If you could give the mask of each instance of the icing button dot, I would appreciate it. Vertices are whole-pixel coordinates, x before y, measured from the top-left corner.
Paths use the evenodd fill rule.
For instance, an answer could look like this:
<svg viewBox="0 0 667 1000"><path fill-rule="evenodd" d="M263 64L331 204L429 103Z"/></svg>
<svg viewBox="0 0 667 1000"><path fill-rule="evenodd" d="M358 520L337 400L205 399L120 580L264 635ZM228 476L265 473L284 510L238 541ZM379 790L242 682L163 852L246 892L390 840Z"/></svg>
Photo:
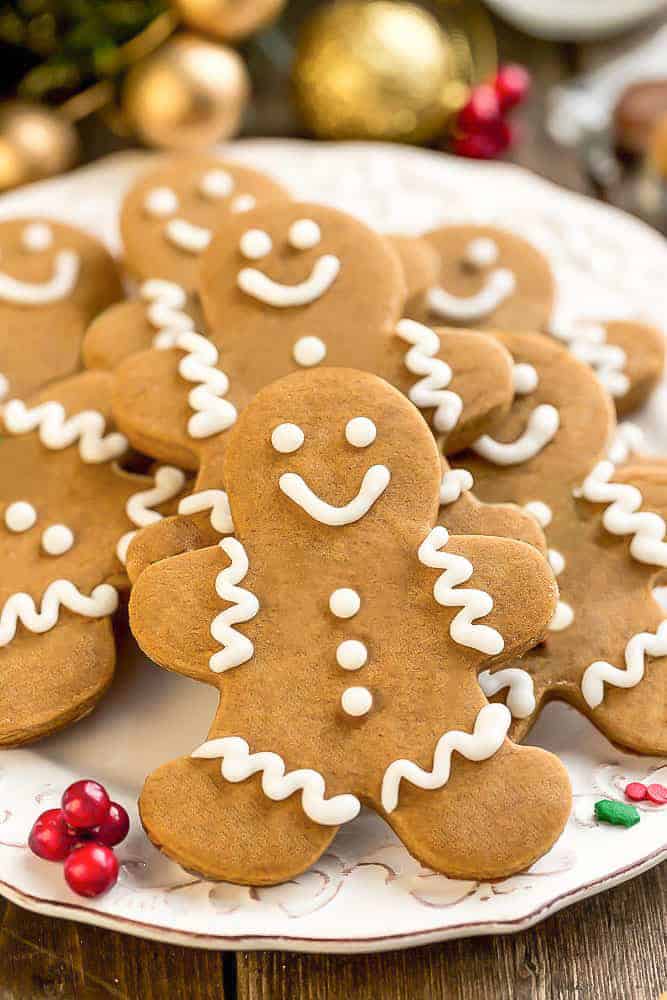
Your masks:
<svg viewBox="0 0 667 1000"><path fill-rule="evenodd" d="M201 179L199 187L200 193L206 197L213 199L223 198L228 196L234 188L234 182L232 176L226 171L220 168L215 168L205 172Z"/></svg>
<svg viewBox="0 0 667 1000"><path fill-rule="evenodd" d="M311 249L319 243L321 239L321 233L319 225L315 221L308 219L299 219L290 226L288 233L288 242L293 248L301 250Z"/></svg>
<svg viewBox="0 0 667 1000"><path fill-rule="evenodd" d="M367 661L368 655L367 648L361 641L355 640L346 640L340 643L336 651L336 658L339 666L346 670L357 670L364 666Z"/></svg>
<svg viewBox="0 0 667 1000"><path fill-rule="evenodd" d="M304 441L304 435L302 429L293 423L284 423L277 426L273 431L271 437L271 442L274 449L279 452L285 454L292 453L298 450L302 445Z"/></svg>
<svg viewBox="0 0 667 1000"><path fill-rule="evenodd" d="M61 555L68 551L72 548L74 541L74 535L70 528L62 524L56 524L48 527L43 533L41 539L42 547L47 554L52 555Z"/></svg>
<svg viewBox="0 0 667 1000"><path fill-rule="evenodd" d="M248 259L254 260L259 259L269 254L272 248L272 240L268 233L262 230L256 229L249 229L242 235L239 246L242 255Z"/></svg>
<svg viewBox="0 0 667 1000"><path fill-rule="evenodd" d="M355 686L346 689L343 693L341 699L341 704L344 711L349 715L355 717L359 717L368 713L372 707L373 701L372 695L367 688L359 686Z"/></svg>
<svg viewBox="0 0 667 1000"><path fill-rule="evenodd" d="M29 503L25 501L17 501L12 503L6 508L4 516L5 523L8 529L14 532L21 532L26 531L33 527L36 522L37 516L35 508Z"/></svg>
<svg viewBox="0 0 667 1000"><path fill-rule="evenodd" d="M326 357L326 346L320 338L313 336L305 336L296 341L293 348L293 358L301 367L311 367L320 363Z"/></svg>
<svg viewBox="0 0 667 1000"><path fill-rule="evenodd" d="M358 448L363 448L367 447L374 442L377 434L376 426L373 421L365 417L357 417L348 421L345 430L345 436L348 443Z"/></svg>
<svg viewBox="0 0 667 1000"><path fill-rule="evenodd" d="M53 231L49 225L42 223L31 223L26 226L23 231L21 237L23 246L26 250L35 252L44 251L50 248L53 243Z"/></svg>
<svg viewBox="0 0 667 1000"><path fill-rule="evenodd" d="M233 213L242 213L250 210L256 206L256 198L249 194L242 194L233 199L230 208Z"/></svg>
<svg viewBox="0 0 667 1000"><path fill-rule="evenodd" d="M161 217L171 215L178 209L179 203L177 195L171 188L165 187L158 187L150 190L147 194L144 203L144 208L149 215L156 217Z"/></svg>
<svg viewBox="0 0 667 1000"><path fill-rule="evenodd" d="M358 613L361 603L359 595L354 589L348 588L340 588L332 592L329 601L329 607L333 615L338 618L347 619L352 617Z"/></svg>

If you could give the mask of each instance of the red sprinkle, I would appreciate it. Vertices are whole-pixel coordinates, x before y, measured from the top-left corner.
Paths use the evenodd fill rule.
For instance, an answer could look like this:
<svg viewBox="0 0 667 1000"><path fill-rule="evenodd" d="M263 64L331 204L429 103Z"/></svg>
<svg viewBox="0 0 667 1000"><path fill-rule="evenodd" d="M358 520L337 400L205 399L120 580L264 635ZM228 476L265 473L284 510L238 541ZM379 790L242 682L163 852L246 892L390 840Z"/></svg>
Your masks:
<svg viewBox="0 0 667 1000"><path fill-rule="evenodd" d="M667 787L658 783L653 783L648 786L647 791L647 796L650 801L657 805L663 805L667 804Z"/></svg>
<svg viewBox="0 0 667 1000"><path fill-rule="evenodd" d="M646 785L640 782L631 782L625 787L625 796L632 801L641 801L647 798L648 790Z"/></svg>

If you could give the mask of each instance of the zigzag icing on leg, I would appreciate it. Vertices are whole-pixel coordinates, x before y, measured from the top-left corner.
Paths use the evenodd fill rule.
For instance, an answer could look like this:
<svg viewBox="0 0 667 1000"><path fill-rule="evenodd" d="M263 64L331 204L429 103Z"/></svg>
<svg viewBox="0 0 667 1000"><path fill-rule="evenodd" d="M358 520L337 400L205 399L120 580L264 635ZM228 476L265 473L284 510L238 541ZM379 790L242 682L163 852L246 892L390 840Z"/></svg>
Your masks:
<svg viewBox="0 0 667 1000"><path fill-rule="evenodd" d="M505 688L509 688L506 704L514 718L525 718L531 715L535 708L534 684L531 675L525 670L518 668L508 667L493 673L488 669L478 675L478 682L484 693L489 698Z"/></svg>
<svg viewBox="0 0 667 1000"><path fill-rule="evenodd" d="M450 635L455 642L489 655L498 655L504 648L504 640L497 630L486 625L473 624L474 620L490 613L493 608L493 600L487 592L474 589L454 589L470 579L474 571L472 564L462 556L440 551L449 541L449 533L442 525L433 528L418 550L419 561L425 566L444 570L434 585L433 592L436 601L442 606L462 608L450 623Z"/></svg>
<svg viewBox="0 0 667 1000"><path fill-rule="evenodd" d="M446 362L435 357L441 348L440 338L432 329L412 320L404 319L397 324L396 333L401 339L413 345L406 353L404 362L407 369L413 374L424 376L410 390L408 394L412 402L421 409L434 407L433 425L437 431L448 432L455 427L462 413L463 405L460 395L446 389L452 378L452 370Z"/></svg>
<svg viewBox="0 0 667 1000"><path fill-rule="evenodd" d="M31 632L43 633L54 627L58 620L61 606L77 614L92 618L100 618L114 613L118 605L118 595L115 588L107 584L102 584L94 588L89 596L83 595L71 581L60 579L51 583L44 592L39 612L32 597L26 593L19 592L12 595L7 599L0 614L0 646L6 646L14 639L19 621Z"/></svg>
<svg viewBox="0 0 667 1000"><path fill-rule="evenodd" d="M210 510L210 523L214 530L221 534L231 534L234 530L228 496L225 491L217 489L209 489L186 496L180 501L178 509L179 514L188 515Z"/></svg>
<svg viewBox="0 0 667 1000"><path fill-rule="evenodd" d="M222 758L221 773L226 780L236 783L245 780L257 772L262 772L262 788L267 797L275 801L281 801L300 790L303 810L310 819L322 825L339 825L354 819L360 811L360 803L356 796L349 794L341 794L325 799L326 786L323 776L313 769L300 769L286 773L284 761L278 754L271 752L250 753L248 743L239 737L225 737L208 741L193 752L192 757L208 759Z"/></svg>
<svg viewBox="0 0 667 1000"><path fill-rule="evenodd" d="M30 432L38 428L40 440L50 450L64 449L78 440L80 456L85 463L102 463L118 457L127 449L128 443L124 435L117 432L104 435L106 424L104 416L99 411L85 410L67 418L64 407L58 402L52 400L29 409L21 400L15 399L7 403L3 412L5 426L12 434L22 434Z"/></svg>
<svg viewBox="0 0 667 1000"><path fill-rule="evenodd" d="M389 765L383 777L381 797L382 806L387 813L394 811L398 805L400 780L404 779L423 790L433 790L441 788L449 781L452 754L455 750L470 761L479 762L489 759L500 749L507 734L511 721L511 713L505 705L494 703L483 707L477 715L472 733L455 730L449 731L439 738L434 754L432 771L426 771L412 761L405 759L396 760Z"/></svg>
<svg viewBox="0 0 667 1000"><path fill-rule="evenodd" d="M247 555L243 546L236 538L229 537L220 541L219 546L227 555L231 561L231 565L226 567L218 573L215 585L219 598L232 603L230 607L216 616L210 627L211 634L225 648L210 657L209 665L212 672L219 673L247 662L254 655L254 647L252 642L233 628L234 625L248 621L256 615L259 609L259 602L253 593L237 585L246 577L249 566Z"/></svg>
<svg viewBox="0 0 667 1000"><path fill-rule="evenodd" d="M655 633L639 633L633 636L626 645L625 654L626 669L618 668L605 661L597 661L590 665L584 673L581 684L582 695L589 706L594 710L604 701L604 683L626 689L636 686L644 677L646 656L657 657L667 655L667 620L663 620Z"/></svg>
<svg viewBox="0 0 667 1000"><path fill-rule="evenodd" d="M153 487L136 493L129 497L126 503L126 513L130 521L138 527L144 527L162 520L162 514L150 508L175 497L182 488L185 481L185 475L181 470L170 466L165 466L158 469L155 475ZM137 532L133 530L125 533L118 542L116 552L121 562L125 564L129 545Z"/></svg>

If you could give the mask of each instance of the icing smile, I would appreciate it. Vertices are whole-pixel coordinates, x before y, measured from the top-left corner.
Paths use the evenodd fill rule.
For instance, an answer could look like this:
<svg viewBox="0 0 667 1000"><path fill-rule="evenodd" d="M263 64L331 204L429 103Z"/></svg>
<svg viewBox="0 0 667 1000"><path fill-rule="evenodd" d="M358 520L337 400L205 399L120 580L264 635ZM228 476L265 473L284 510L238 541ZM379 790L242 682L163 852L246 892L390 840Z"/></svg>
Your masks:
<svg viewBox="0 0 667 1000"><path fill-rule="evenodd" d="M62 250L55 254L53 276L45 282L25 282L0 271L0 299L19 305L43 305L58 301L69 296L75 288L80 268L80 258L74 251Z"/></svg>
<svg viewBox="0 0 667 1000"><path fill-rule="evenodd" d="M484 318L492 313L514 292L516 285L514 275L508 269L500 268L490 273L485 284L479 292L469 297L458 297L439 287L431 288L426 295L429 308L441 317L472 321L478 319Z"/></svg>
<svg viewBox="0 0 667 1000"><path fill-rule="evenodd" d="M180 249L193 254L199 254L207 249L212 237L212 233L210 229L196 225L180 218L175 218L167 221L164 232L171 243Z"/></svg>
<svg viewBox="0 0 667 1000"><path fill-rule="evenodd" d="M310 275L307 279L295 285L288 285L274 281L258 269L250 267L244 268L238 273L238 284L242 291L268 305L279 307L300 306L310 304L322 296L332 285L340 270L340 262L337 257L328 254L317 258Z"/></svg>
<svg viewBox="0 0 667 1000"><path fill-rule="evenodd" d="M364 517L387 488L391 478L390 470L385 465L376 465L369 468L364 476L360 487L355 497L342 507L335 507L324 501L313 492L300 475L293 473L285 473L280 477L279 486L282 492L315 520L329 526L342 526L356 522Z"/></svg>

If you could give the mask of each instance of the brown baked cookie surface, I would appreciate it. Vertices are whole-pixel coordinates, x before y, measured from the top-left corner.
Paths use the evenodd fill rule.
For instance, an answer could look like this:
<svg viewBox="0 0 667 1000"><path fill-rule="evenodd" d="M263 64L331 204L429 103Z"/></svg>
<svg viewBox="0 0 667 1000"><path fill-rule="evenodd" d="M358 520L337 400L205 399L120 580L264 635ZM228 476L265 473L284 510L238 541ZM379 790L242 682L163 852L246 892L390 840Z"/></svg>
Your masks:
<svg viewBox="0 0 667 1000"><path fill-rule="evenodd" d="M0 399L34 393L49 382L73 373L81 367L81 344L86 327L97 314L123 295L115 262L103 245L83 232L65 224L40 218L22 218L0 222Z"/></svg>
<svg viewBox="0 0 667 1000"><path fill-rule="evenodd" d="M499 336L518 363L533 366L537 377L534 390L516 399L509 418L493 437L485 437L459 460L473 476L476 495L488 502L509 500L534 513L545 531L550 561L559 582L560 602L545 643L511 666L515 672L493 671L482 680L487 693L523 691L512 732L516 738L524 737L546 700L564 699L586 715L610 740L643 753L667 752L667 640L663 612L652 596L652 588L667 562L667 546L664 541L667 479L663 469L627 466L618 472L606 456L614 425L611 401L592 372L563 348L545 338L508 334Z"/></svg>
<svg viewBox="0 0 667 1000"><path fill-rule="evenodd" d="M505 706L487 704L476 681L479 671L523 651L542 637L555 608L556 588L546 560L531 545L487 536L455 537L437 524L442 460L427 424L404 396L375 376L357 371L324 368L289 376L261 390L240 416L230 436L221 477L227 484L235 534L204 550L185 552L147 567L136 579L130 603L131 627L144 650L161 665L220 688L221 701L207 741L190 756L165 765L148 777L140 799L141 817L150 838L178 863L214 878L259 885L281 882L304 870L324 852L339 826L355 817L363 801L384 816L419 861L457 877L500 877L526 867L550 847L566 822L570 801L569 782L560 761L544 751L513 746L504 736L512 718Z"/></svg>
<svg viewBox="0 0 667 1000"><path fill-rule="evenodd" d="M434 284L437 279L439 270L439 257L435 249L424 238L392 234L387 237L399 256L403 270L406 287L406 303L404 309L405 315L409 315L409 311L413 301Z"/></svg>

